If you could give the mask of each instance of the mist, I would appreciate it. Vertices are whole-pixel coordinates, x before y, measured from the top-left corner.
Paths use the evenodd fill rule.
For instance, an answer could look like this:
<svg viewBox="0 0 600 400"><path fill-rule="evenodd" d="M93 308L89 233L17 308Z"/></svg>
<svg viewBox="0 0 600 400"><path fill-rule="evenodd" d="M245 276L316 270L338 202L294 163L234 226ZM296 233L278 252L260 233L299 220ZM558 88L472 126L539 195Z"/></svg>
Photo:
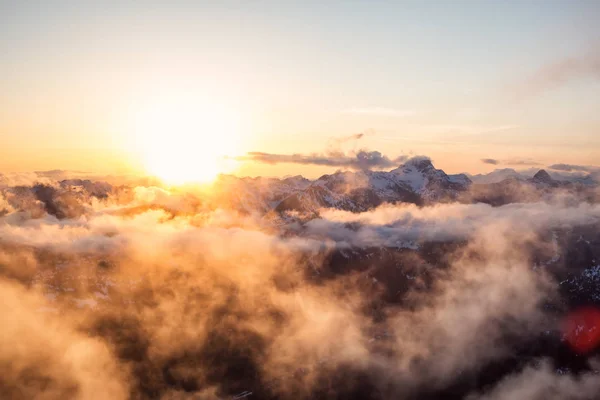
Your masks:
<svg viewBox="0 0 600 400"><path fill-rule="evenodd" d="M600 216L598 205L558 195L549 201L502 205L446 203L427 206L388 203L363 213L323 208L310 217L292 213L250 213L216 207L201 194L155 187L114 187L86 184L82 190L57 182L47 186L14 186L3 190L4 215L0 218L2 311L5 326L0 337L1 389L10 398L140 399L305 398L437 398L452 394L490 399L512 398L517 393L548 393L538 386L547 379L549 354L529 357L543 364L515 366L487 383L481 372L510 360L542 332L560 331L560 286L554 273L564 267L539 268L541 258L551 260L559 250L547 239L551 232L598 224ZM566 397L574 389L569 377L555 384ZM595 393L595 384L584 385L587 394Z"/></svg>

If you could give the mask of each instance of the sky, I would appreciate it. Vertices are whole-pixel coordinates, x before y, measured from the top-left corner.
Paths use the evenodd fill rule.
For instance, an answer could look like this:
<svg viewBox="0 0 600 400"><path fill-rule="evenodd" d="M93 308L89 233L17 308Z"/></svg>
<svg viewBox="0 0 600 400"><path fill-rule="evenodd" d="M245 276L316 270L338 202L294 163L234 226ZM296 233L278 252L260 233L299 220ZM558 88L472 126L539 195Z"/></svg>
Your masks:
<svg viewBox="0 0 600 400"><path fill-rule="evenodd" d="M186 157L210 158L213 153L236 157L251 151L278 154L303 154L376 150L392 159L404 155L426 155L447 172L484 172L503 167L519 168L558 163L599 165L600 151L600 2L596 1L225 1L102 1L0 1L0 171L64 169L109 173L147 170L149 157L154 165L177 164L177 168L203 168L207 165L178 161ZM331 171L331 167L239 161L231 171L243 175L316 175Z"/></svg>

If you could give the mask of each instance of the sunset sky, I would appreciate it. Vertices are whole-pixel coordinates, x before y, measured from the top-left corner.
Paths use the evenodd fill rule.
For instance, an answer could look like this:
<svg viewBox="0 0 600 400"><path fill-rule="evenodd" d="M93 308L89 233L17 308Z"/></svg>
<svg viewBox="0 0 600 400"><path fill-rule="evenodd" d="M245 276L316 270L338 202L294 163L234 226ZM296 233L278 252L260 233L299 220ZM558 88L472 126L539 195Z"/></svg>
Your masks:
<svg viewBox="0 0 600 400"><path fill-rule="evenodd" d="M216 168L213 161L196 163L195 157L204 159L223 155L234 157L255 151L275 154L349 152L361 149L376 150L393 159L401 155L426 155L447 172L483 172L502 167L527 168L557 163L600 165L600 1L309 1L299 2L277 1L102 1L0 1L0 171L64 169L111 173L152 170L176 163L178 169ZM222 170L244 175L315 175L333 171L331 167L286 164L270 165L246 160ZM362 132L361 139L342 140ZM495 165L481 162L486 158L497 160Z"/></svg>

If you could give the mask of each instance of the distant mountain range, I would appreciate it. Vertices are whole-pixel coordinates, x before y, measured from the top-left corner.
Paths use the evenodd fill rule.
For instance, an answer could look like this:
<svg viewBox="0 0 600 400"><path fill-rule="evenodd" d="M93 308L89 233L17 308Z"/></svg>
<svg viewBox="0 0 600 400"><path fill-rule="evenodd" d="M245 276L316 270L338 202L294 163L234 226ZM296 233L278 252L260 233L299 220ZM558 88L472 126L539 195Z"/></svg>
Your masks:
<svg viewBox="0 0 600 400"><path fill-rule="evenodd" d="M485 175L447 174L442 170L435 168L430 159L423 157L414 157L391 171L340 171L311 180L298 176L282 178L219 176L210 190L194 197L193 201L187 196L185 203L186 210L209 209L232 209L245 214L261 214L274 213L281 215L298 212L305 216L316 215L321 208L333 208L355 212L367 211L385 203L407 203L422 205L450 202L472 203L481 202L497 206L510 203L537 201L555 190L567 189L572 193L586 198L597 197L597 182L591 173L585 176L564 174L543 170L517 172L513 169L499 169ZM112 185L106 182L83 179L66 179L61 181L39 183L29 186L0 186L0 190L10 208L17 210L27 210L35 214L46 212L62 219L81 215L84 211L84 205L92 203L91 199L119 198L132 199L141 191L132 185ZM183 211L174 205L173 196L164 195L161 205L178 212ZM150 207L155 199L153 195L146 202Z"/></svg>
<svg viewBox="0 0 600 400"><path fill-rule="evenodd" d="M356 212L368 210L384 203L396 203L403 202L417 204L424 204L443 199L456 199L471 186L472 182L465 174L449 175L442 170L435 168L429 159L422 157L416 157L390 171L340 171L311 180L298 176L281 179L260 177L254 178L240 178L228 175L221 175L214 184L210 199L205 199L217 207L233 208L246 213L275 211L280 212L290 211L315 212L322 208L336 208Z"/></svg>
<svg viewBox="0 0 600 400"><path fill-rule="evenodd" d="M561 174L544 170L518 172L512 169L497 170L487 175L447 174L442 170L436 168L427 157L414 157L392 171L340 171L311 180L298 176L283 179L269 178L240 178L222 175L215 184L214 206L227 206L243 212L282 212L293 211L313 213L322 208L335 208L355 212L359 212L374 208L384 203L409 203L421 205L455 201L463 203L482 202L494 205L537 200L555 189L568 189L575 193L586 195L595 193L596 181L591 175L585 177Z"/></svg>
<svg viewBox="0 0 600 400"><path fill-rule="evenodd" d="M504 168L502 169L498 169L486 174L475 174L477 175L465 174L475 183L482 184L497 183L510 178L515 178L524 180L532 177L540 170L533 168L518 171L511 168ZM577 172L562 172L549 170L545 172L553 179L560 181L576 182L588 185L597 185L600 181L600 177L598 174Z"/></svg>

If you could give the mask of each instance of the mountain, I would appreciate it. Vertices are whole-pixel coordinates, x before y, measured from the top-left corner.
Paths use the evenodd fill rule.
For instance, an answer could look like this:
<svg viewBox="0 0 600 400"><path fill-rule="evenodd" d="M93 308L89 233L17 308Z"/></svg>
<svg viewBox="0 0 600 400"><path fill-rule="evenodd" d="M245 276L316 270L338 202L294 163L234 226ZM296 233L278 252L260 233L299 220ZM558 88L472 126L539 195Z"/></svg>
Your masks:
<svg viewBox="0 0 600 400"><path fill-rule="evenodd" d="M486 174L466 175L471 179L473 183L480 184L487 184L498 183L504 180L511 178L522 180L526 180L531 178L540 170L533 168L518 171L511 168L504 168L502 169L496 169ZM596 172L572 172L558 171L549 169L548 171L542 170L553 179L560 181L565 181L575 183L579 183L590 186L597 185L600 181L600 173Z"/></svg>
<svg viewBox="0 0 600 400"><path fill-rule="evenodd" d="M511 168L506 168L502 169L497 169L487 174L468 175L471 180L475 183L480 184L485 184L496 183L504 180L510 178L524 179L528 177L527 176Z"/></svg>
<svg viewBox="0 0 600 400"><path fill-rule="evenodd" d="M558 186L560 183L552 178L545 170L541 169L535 174L531 180L532 183L537 184L553 186Z"/></svg>
<svg viewBox="0 0 600 400"><path fill-rule="evenodd" d="M465 174L449 175L434 166L429 158L414 157L391 171L338 171L312 180L297 176L283 178L219 176L208 191L199 194L176 190L169 193L157 187L145 187L113 186L103 182L78 179L63 180L55 183L39 183L32 186L16 186L0 189L0 193L6 200L4 209L25 210L38 216L48 213L60 219L77 217L83 214L85 207L93 207L94 202L110 198L128 203L137 198L138 206L119 210L124 213L130 212L134 213L159 204L174 214L195 212L200 209L226 209L246 214L282 216L294 211L305 217L315 216L321 208L335 208L346 211L359 212L372 209L384 203L406 203L420 205L457 201L463 203L481 202L496 206L518 202L540 201L556 190L565 189L587 201L596 201L600 195L595 185L586 182L558 180L547 170L538 170L528 178L511 169L497 170L496 177L508 176L496 183L475 183ZM482 177L473 177L480 182Z"/></svg>
<svg viewBox="0 0 600 400"><path fill-rule="evenodd" d="M470 187L471 181L465 174L449 175L440 169L436 169L428 158L416 156L392 171L339 171L333 174L324 175L313 181L300 177L281 179L247 178L237 178L223 175L214 185L221 190L224 185L229 185L226 191L229 197L229 205L246 212L274 210L278 212L290 211L315 212L322 207L331 207L356 212L372 209L383 203L396 203L403 202L421 205L437 201L453 200ZM232 191L231 184L237 188ZM230 198L233 192L235 199Z"/></svg>
<svg viewBox="0 0 600 400"><path fill-rule="evenodd" d="M556 179L552 174L543 169L538 171L530 178L526 178L522 176L511 176L498 182L488 183L484 184L480 183L474 183L467 192L463 192L458 201L465 203L475 203L479 202L497 206L513 203L543 201L560 191L567 193L583 201L592 202L597 202L600 198L600 193L597 189L597 184L591 181L569 180Z"/></svg>

